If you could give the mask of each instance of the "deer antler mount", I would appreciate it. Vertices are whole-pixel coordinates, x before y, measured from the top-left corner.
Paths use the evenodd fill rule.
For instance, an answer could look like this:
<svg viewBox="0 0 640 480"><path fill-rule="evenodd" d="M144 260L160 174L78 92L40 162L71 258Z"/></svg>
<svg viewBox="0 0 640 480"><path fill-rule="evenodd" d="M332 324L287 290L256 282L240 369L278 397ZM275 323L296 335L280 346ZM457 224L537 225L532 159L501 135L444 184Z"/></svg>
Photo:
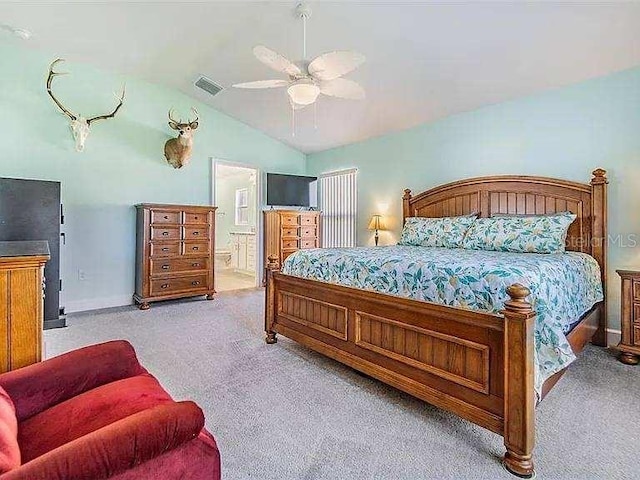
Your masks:
<svg viewBox="0 0 640 480"><path fill-rule="evenodd" d="M55 77L66 74L66 72L58 72L54 71L55 65L65 60L58 58L51 63L46 83L47 93L60 110L70 119L70 126L75 142L76 151L81 152L84 150L85 142L90 132L90 127L92 122L105 119L114 118L117 113L123 104L125 96L125 87L123 86L122 92L117 105L114 110L110 113L87 118L77 114L73 113L60 102L55 96L52 89L53 81Z"/></svg>
<svg viewBox="0 0 640 480"><path fill-rule="evenodd" d="M178 136L167 141L164 148L165 157L170 165L177 169L181 168L189 163L192 153L193 146L194 132L198 127L199 123L198 111L193 107L192 110L196 119L185 122L174 119L172 115L172 110L169 110L168 116L169 120L168 125L174 130L178 131Z"/></svg>

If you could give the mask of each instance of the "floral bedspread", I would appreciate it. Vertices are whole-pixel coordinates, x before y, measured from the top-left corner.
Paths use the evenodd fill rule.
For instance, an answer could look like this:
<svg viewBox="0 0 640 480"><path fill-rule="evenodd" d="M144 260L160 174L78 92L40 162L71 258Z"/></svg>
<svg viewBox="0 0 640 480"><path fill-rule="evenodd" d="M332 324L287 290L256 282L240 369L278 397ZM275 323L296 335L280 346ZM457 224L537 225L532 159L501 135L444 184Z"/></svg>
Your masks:
<svg viewBox="0 0 640 480"><path fill-rule="evenodd" d="M604 299L599 266L590 255L574 252L551 254L519 253L395 245L397 246L301 250L289 256L284 263L282 270L285 274L452 306L496 313L503 309L504 301L508 299L505 288L514 283L521 283L532 291L529 299L537 314L535 330L536 391L540 393L542 385L546 379L576 359L565 335L574 323L596 303Z"/></svg>

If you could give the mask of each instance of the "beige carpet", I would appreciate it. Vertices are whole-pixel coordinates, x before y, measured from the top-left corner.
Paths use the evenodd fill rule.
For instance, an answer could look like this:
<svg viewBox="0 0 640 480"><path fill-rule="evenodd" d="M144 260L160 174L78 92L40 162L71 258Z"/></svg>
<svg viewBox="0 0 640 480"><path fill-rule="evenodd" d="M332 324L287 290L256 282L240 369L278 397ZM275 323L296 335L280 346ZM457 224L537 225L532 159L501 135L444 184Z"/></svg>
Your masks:
<svg viewBox="0 0 640 480"><path fill-rule="evenodd" d="M516 479L502 469L499 459L503 452L501 437L357 373L283 338L277 345L266 345L262 340L263 290L220 294L215 301L196 300L155 304L146 312L129 307L68 316L68 328L46 332L46 349L49 356L88 344L123 337L133 342L144 365L155 374L176 399L195 399L205 410L207 425L216 437L222 454L224 480L403 479ZM539 479L640 479L640 367L623 366L606 350L589 347L537 410L537 443L535 458Z"/></svg>
<svg viewBox="0 0 640 480"><path fill-rule="evenodd" d="M255 278L249 275L235 272L231 269L215 270L215 288L217 292L221 292L253 288L256 288Z"/></svg>

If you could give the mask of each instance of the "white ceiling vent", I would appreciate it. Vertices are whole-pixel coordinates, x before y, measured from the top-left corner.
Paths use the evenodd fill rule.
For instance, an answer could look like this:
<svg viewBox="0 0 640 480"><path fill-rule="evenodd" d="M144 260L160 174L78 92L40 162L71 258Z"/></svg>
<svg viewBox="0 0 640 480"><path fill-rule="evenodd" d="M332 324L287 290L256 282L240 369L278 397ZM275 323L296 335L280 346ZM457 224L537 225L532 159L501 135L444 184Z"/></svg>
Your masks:
<svg viewBox="0 0 640 480"><path fill-rule="evenodd" d="M214 96L219 93L223 88L208 78L204 76L200 76L196 82L195 81L195 86L207 92L212 96Z"/></svg>

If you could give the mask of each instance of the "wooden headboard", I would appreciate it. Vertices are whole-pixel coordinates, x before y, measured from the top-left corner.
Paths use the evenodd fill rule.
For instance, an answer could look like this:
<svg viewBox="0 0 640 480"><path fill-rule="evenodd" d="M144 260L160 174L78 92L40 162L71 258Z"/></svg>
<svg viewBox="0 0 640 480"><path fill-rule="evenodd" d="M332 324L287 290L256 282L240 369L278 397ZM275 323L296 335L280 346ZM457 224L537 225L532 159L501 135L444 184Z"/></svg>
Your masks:
<svg viewBox="0 0 640 480"><path fill-rule="evenodd" d="M590 184L584 184L551 178L527 176L494 176L473 178L454 182L439 186L414 196L409 189L405 190L403 200L403 222L408 217L434 217L455 216L476 213L481 217L489 217L497 213L508 214L546 214L567 211L574 213L578 216L568 230L566 250L584 252L593 256L600 264L604 283L606 272L607 207L606 189L607 185L606 170L595 169Z"/></svg>

